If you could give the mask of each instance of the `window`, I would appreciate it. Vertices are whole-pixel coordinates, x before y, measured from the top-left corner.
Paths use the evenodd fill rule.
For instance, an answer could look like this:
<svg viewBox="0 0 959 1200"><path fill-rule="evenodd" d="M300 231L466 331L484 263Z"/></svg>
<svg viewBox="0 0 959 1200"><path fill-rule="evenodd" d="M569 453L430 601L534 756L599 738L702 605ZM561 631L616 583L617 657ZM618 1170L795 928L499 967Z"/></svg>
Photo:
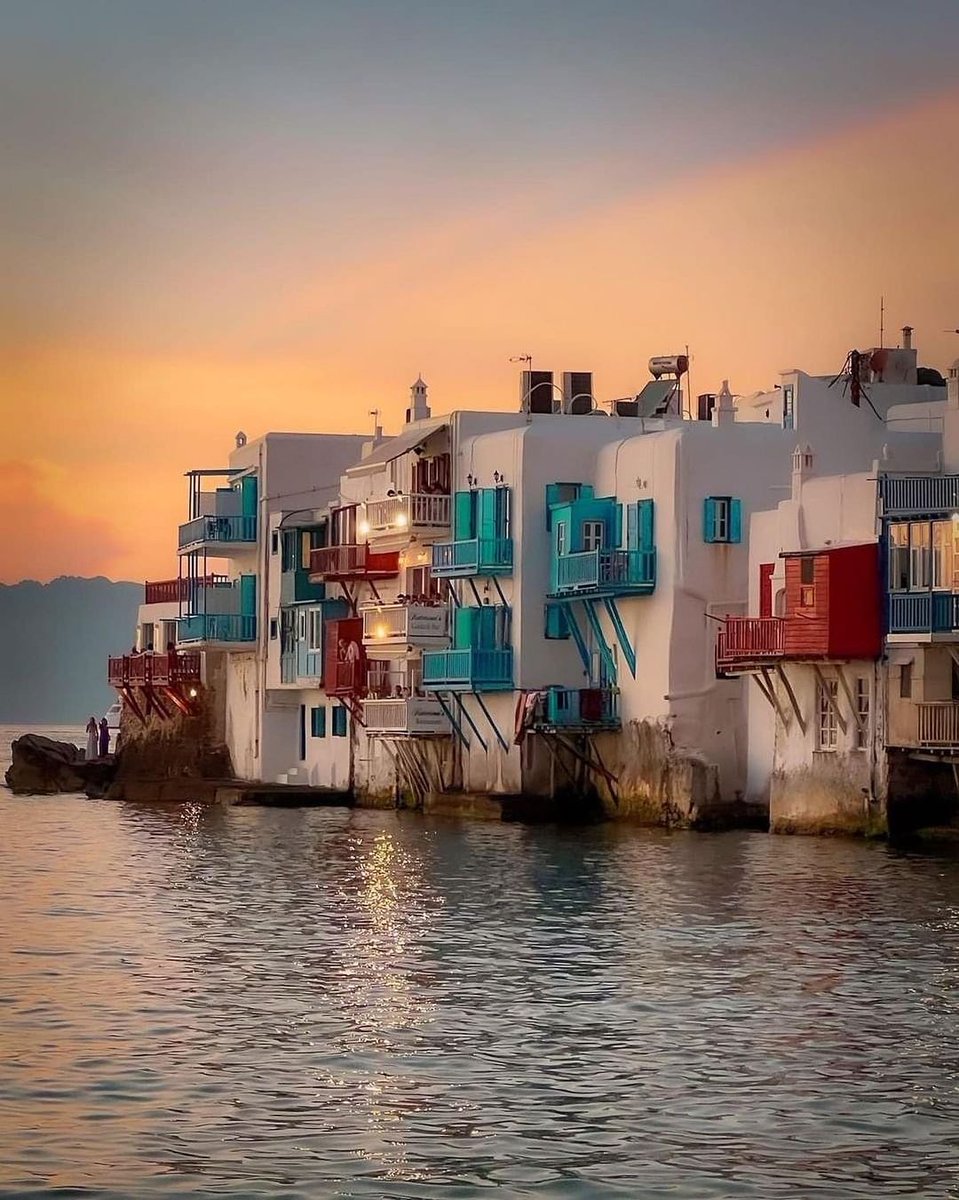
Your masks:
<svg viewBox="0 0 959 1200"><path fill-rule="evenodd" d="M785 385L783 388L783 429L791 431L794 427L794 389L793 385Z"/></svg>
<svg viewBox="0 0 959 1200"><path fill-rule="evenodd" d="M906 699L910 699L912 695L912 662L902 664L900 671L900 698Z"/></svg>
<svg viewBox="0 0 959 1200"><path fill-rule="evenodd" d="M323 611L319 608L311 608L309 611L309 628L308 649L311 651L317 651L323 649Z"/></svg>
<svg viewBox="0 0 959 1200"><path fill-rule="evenodd" d="M910 590L924 590L929 588L931 583L931 529L929 523L912 523L909 528L910 576Z"/></svg>
<svg viewBox="0 0 959 1200"><path fill-rule="evenodd" d="M602 521L584 521L582 527L582 535L583 551L588 552L602 549L604 543L605 527Z"/></svg>
<svg viewBox="0 0 959 1200"><path fill-rule="evenodd" d="M959 555L957 555L957 534L959 534L959 523L952 520L932 522L932 588L943 590L959 590Z"/></svg>
<svg viewBox="0 0 959 1200"><path fill-rule="evenodd" d="M270 621L270 640L276 640L278 636L278 622L276 618L272 618Z"/></svg>
<svg viewBox="0 0 959 1200"><path fill-rule="evenodd" d="M299 532L295 530L283 530L281 544L281 571L286 572L297 569L299 565L297 550L297 544Z"/></svg>
<svg viewBox="0 0 959 1200"><path fill-rule="evenodd" d="M335 705L332 709L332 726L331 731L333 737L343 737L347 736L348 723L347 716L347 709L341 705Z"/></svg>
<svg viewBox="0 0 959 1200"><path fill-rule="evenodd" d="M836 706L838 702L838 681L830 680L818 683L818 713L817 748L821 751L834 751L837 747L838 727L836 717Z"/></svg>
<svg viewBox="0 0 959 1200"><path fill-rule="evenodd" d="M889 532L889 584L890 590L899 591L909 590L909 539L908 526L904 523L890 525Z"/></svg>
<svg viewBox="0 0 959 1200"><path fill-rule="evenodd" d="M545 638L551 640L569 639L570 633L564 605L547 603L545 607Z"/></svg>
<svg viewBox="0 0 959 1200"><path fill-rule="evenodd" d="M325 707L312 707L310 711L311 721L311 736L315 738L322 738L326 736L326 711Z"/></svg>
<svg viewBox="0 0 959 1200"><path fill-rule="evenodd" d="M306 640L307 617L305 611L300 611L298 615L298 640L302 642Z"/></svg>
<svg viewBox="0 0 959 1200"><path fill-rule="evenodd" d="M271 554L275 556L278 552L279 546L279 531L274 529L271 533Z"/></svg>
<svg viewBox="0 0 959 1200"><path fill-rule="evenodd" d="M562 521L557 524L556 543L556 551L558 556L564 556L568 551L568 525L566 521Z"/></svg>
<svg viewBox="0 0 959 1200"><path fill-rule="evenodd" d="M804 585L810 585L814 583L815 579L815 561L813 556L803 556L800 561L800 582Z"/></svg>
<svg viewBox="0 0 959 1200"><path fill-rule="evenodd" d="M704 518L703 533L704 541L708 543L739 543L741 539L741 499L726 497L707 497L704 502Z"/></svg>
<svg viewBox="0 0 959 1200"><path fill-rule="evenodd" d="M855 695L856 711L858 718L855 737L856 749L863 750L867 748L870 716L870 706L869 683L868 678L858 677L856 681Z"/></svg>

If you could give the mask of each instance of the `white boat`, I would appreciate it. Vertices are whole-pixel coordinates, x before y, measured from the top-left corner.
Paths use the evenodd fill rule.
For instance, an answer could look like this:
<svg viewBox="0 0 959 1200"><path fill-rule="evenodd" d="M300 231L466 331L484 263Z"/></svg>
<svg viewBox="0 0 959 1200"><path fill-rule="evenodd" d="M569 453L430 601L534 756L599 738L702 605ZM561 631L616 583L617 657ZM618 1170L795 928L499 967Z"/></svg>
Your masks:
<svg viewBox="0 0 959 1200"><path fill-rule="evenodd" d="M117 736L119 735L122 706L119 700L113 703L104 715L111 735L111 746L115 746Z"/></svg>

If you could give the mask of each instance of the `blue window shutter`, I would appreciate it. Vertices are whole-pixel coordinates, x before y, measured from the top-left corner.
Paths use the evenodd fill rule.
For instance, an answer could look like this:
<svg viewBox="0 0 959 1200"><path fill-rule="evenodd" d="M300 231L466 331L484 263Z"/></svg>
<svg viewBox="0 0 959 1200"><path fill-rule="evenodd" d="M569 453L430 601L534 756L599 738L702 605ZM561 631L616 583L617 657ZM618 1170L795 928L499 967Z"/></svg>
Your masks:
<svg viewBox="0 0 959 1200"><path fill-rule="evenodd" d="M703 520L703 541L709 543L715 541L716 507L715 500L711 496L704 499Z"/></svg>
<svg viewBox="0 0 959 1200"><path fill-rule="evenodd" d="M474 492L456 492L454 503L454 540L470 540L476 536L474 518Z"/></svg>
<svg viewBox="0 0 959 1200"><path fill-rule="evenodd" d="M566 639L570 638L570 633L564 605L547 603L545 607L545 638L553 640Z"/></svg>
<svg viewBox="0 0 959 1200"><path fill-rule="evenodd" d="M453 649L469 649L473 643L474 616L476 609L469 607L458 607L454 611Z"/></svg>
<svg viewBox="0 0 959 1200"><path fill-rule="evenodd" d="M742 539L742 503L740 499L730 499L729 535L729 541L732 543L740 543Z"/></svg>
<svg viewBox="0 0 959 1200"><path fill-rule="evenodd" d="M311 736L318 738L326 737L326 711L325 707L311 707Z"/></svg>
<svg viewBox="0 0 959 1200"><path fill-rule="evenodd" d="M504 487L496 488L496 538L503 539L509 537L511 497L511 489Z"/></svg>
<svg viewBox="0 0 959 1200"><path fill-rule="evenodd" d="M638 504L634 503L628 505L626 509L626 548L629 550L639 550L639 508Z"/></svg>
<svg viewBox="0 0 959 1200"><path fill-rule="evenodd" d="M654 501L649 499L638 501L637 506L639 533L639 543L637 547L641 550L648 551L655 548L654 533Z"/></svg>
<svg viewBox="0 0 959 1200"><path fill-rule="evenodd" d="M347 709L341 705L335 705L332 711L332 737L345 737L347 734Z"/></svg>
<svg viewBox="0 0 959 1200"><path fill-rule="evenodd" d="M494 649L497 644L497 633L498 609L493 606L484 606L476 610L476 621L475 626L476 634L475 647L481 649Z"/></svg>
<svg viewBox="0 0 959 1200"><path fill-rule="evenodd" d="M240 576L240 613L244 616L256 616L256 584L257 580L254 574Z"/></svg>
<svg viewBox="0 0 959 1200"><path fill-rule="evenodd" d="M479 512L478 531L475 536L484 539L492 540L502 535L499 530L500 489L492 489L488 488L480 490L477 494L479 501Z"/></svg>
<svg viewBox="0 0 959 1200"><path fill-rule="evenodd" d="M622 546L623 538L623 505L617 503L612 506L612 519L611 524L609 546L614 548L618 548Z"/></svg>

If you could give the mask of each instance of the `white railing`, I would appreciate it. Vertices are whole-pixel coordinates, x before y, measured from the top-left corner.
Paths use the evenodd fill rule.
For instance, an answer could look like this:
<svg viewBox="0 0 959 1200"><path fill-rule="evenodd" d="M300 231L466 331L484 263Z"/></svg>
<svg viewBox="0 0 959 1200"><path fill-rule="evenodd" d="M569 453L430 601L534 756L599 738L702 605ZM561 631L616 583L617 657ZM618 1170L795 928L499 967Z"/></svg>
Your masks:
<svg viewBox="0 0 959 1200"><path fill-rule="evenodd" d="M449 641L449 605L409 605L397 603L371 606L363 609L363 642L365 646L374 647L395 644L440 647Z"/></svg>
<svg viewBox="0 0 959 1200"><path fill-rule="evenodd" d="M402 532L408 529L431 529L444 530L450 528L451 498L447 495L411 494L367 502L366 508L366 522L369 533Z"/></svg>
<svg viewBox="0 0 959 1200"><path fill-rule="evenodd" d="M917 704L918 716L918 742L920 746L937 747L959 747L959 704L949 702Z"/></svg>
<svg viewBox="0 0 959 1200"><path fill-rule="evenodd" d="M363 701L363 717L367 732L371 734L430 735L447 735L450 731L449 721L439 701L426 697L410 697L372 700Z"/></svg>

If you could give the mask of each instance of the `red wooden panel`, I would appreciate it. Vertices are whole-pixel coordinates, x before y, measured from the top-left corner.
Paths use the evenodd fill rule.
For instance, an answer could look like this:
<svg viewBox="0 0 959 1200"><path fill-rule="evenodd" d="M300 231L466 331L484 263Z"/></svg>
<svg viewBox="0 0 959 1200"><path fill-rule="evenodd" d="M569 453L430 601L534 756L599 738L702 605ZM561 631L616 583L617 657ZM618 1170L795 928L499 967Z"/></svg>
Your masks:
<svg viewBox="0 0 959 1200"><path fill-rule="evenodd" d="M356 695L361 693L365 685L366 669L366 652L362 645L363 621L361 617L350 618L327 622L326 641L324 656L324 689L328 695ZM356 645L359 657L348 661L345 651L349 645Z"/></svg>
<svg viewBox="0 0 959 1200"><path fill-rule="evenodd" d="M874 543L838 548L830 553L833 586L830 593L829 656L842 659L880 657L882 640L881 585L878 545Z"/></svg>
<svg viewBox="0 0 959 1200"><path fill-rule="evenodd" d="M768 618L772 616L772 577L775 567L774 563L760 565L759 571L760 583L760 610L759 614L761 618Z"/></svg>

